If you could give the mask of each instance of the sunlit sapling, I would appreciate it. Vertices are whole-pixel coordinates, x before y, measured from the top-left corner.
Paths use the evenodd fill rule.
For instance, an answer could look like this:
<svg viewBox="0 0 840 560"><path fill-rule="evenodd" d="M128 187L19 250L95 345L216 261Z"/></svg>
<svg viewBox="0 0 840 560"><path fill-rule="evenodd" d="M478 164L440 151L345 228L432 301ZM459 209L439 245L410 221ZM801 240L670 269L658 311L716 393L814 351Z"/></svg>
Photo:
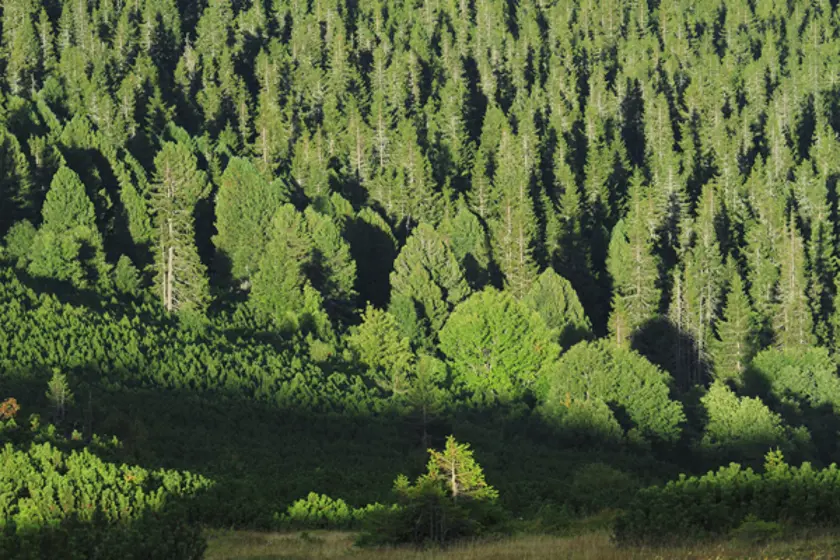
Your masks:
<svg viewBox="0 0 840 560"><path fill-rule="evenodd" d="M400 474L393 485L397 500L397 506L371 511L366 517L367 532L361 537L361 542L369 544L426 543L444 544L457 539L480 534L499 518L497 500L499 495L496 489L486 483L483 471L473 457L473 453L468 444L459 443L450 435L442 452L429 448L430 459L425 473L412 484L407 476Z"/></svg>

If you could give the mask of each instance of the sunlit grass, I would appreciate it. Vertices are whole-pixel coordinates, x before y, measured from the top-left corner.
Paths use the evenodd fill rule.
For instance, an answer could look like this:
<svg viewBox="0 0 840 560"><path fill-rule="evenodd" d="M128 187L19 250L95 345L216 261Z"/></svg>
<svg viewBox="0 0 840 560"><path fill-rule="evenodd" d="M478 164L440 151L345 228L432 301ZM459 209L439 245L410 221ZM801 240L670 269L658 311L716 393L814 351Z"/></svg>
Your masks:
<svg viewBox="0 0 840 560"><path fill-rule="evenodd" d="M502 560L555 559L608 560L727 559L748 558L773 559L840 559L840 536L823 534L761 544L733 541L703 544L678 548L619 548L612 542L608 531L599 531L573 537L562 537L543 535L525 535L497 540L485 540L462 544L443 550L418 550L411 548L389 548L361 549L354 546L355 534L346 532L330 532L322 531L287 533L266 533L243 531L215 531L209 534L209 545L206 558L211 560L232 559L264 560L273 559L296 560L331 558L416 560Z"/></svg>

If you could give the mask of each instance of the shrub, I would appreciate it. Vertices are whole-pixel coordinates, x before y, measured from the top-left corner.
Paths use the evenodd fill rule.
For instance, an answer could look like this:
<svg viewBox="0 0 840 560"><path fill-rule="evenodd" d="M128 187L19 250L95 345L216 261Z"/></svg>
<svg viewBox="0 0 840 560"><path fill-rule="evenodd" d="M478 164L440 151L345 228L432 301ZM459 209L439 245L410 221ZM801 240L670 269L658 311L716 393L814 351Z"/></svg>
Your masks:
<svg viewBox="0 0 840 560"><path fill-rule="evenodd" d="M656 542L726 535L747 521L758 519L772 522L803 526L840 527L840 471L835 464L823 470L814 470L808 462L797 468L786 465L780 452L767 453L764 473L760 474L734 463L700 477L681 477L660 487L652 487L640 490L617 521L615 532L616 539L622 543Z"/></svg>
<svg viewBox="0 0 840 560"><path fill-rule="evenodd" d="M295 501L282 515L275 515L275 520L281 528L312 529L344 529L352 527L357 519L356 511L350 507L341 499L334 499L328 496L310 492L306 498Z"/></svg>

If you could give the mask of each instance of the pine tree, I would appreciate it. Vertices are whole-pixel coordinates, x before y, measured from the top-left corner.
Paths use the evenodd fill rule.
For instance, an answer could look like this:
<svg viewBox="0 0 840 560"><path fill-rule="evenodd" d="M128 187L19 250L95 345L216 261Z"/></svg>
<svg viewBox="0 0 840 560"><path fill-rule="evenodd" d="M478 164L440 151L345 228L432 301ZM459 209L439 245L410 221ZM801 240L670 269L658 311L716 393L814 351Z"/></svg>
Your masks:
<svg viewBox="0 0 840 560"><path fill-rule="evenodd" d="M167 312L184 311L203 312L210 300L209 288L206 268L199 258L195 242L195 225L194 212L197 203L207 195L208 187L206 176L198 167L198 160L190 148L182 143L165 142L155 158L155 173L151 201L155 219L158 248L155 255L156 285L164 308Z"/></svg>
<svg viewBox="0 0 840 560"><path fill-rule="evenodd" d="M33 219L32 210L34 204L30 173L26 157L16 137L9 132L4 127L0 126L0 234L4 235L15 221L26 218Z"/></svg>
<svg viewBox="0 0 840 560"><path fill-rule="evenodd" d="M499 493L485 482L483 471L475 460L468 444L459 444L451 434L447 439L444 451L429 450L430 458L427 468L427 476L444 482L453 500L495 500Z"/></svg>
<svg viewBox="0 0 840 560"><path fill-rule="evenodd" d="M308 233L308 227L303 215L290 204L285 204L278 209L272 219L268 244L263 248L258 271L253 275L250 301L259 311L272 318L281 330L295 330L298 326L299 318L305 308L306 300L306 289L313 289L305 273L312 265L312 241Z"/></svg>
<svg viewBox="0 0 840 560"><path fill-rule="evenodd" d="M381 388L391 396L399 397L409 391L411 375L414 367L415 357L411 349L409 339L403 335L394 316L389 313L368 305L363 314L361 325L355 328L347 338L347 345L357 360L367 368L367 375Z"/></svg>
<svg viewBox="0 0 840 560"><path fill-rule="evenodd" d="M729 286L722 318L716 325L716 337L711 346L715 378L723 380L733 379L737 381L741 381L750 361L757 350L757 328L754 314L744 288L744 283L733 262L728 263L729 275Z"/></svg>
<svg viewBox="0 0 840 560"><path fill-rule="evenodd" d="M308 232L312 240L312 270L309 277L314 287L318 289L324 299L325 309L332 315L346 321L352 317L357 294L355 287L357 276L357 266L351 255L351 247L342 234L341 229L332 217L319 213L310 207L304 212Z"/></svg>

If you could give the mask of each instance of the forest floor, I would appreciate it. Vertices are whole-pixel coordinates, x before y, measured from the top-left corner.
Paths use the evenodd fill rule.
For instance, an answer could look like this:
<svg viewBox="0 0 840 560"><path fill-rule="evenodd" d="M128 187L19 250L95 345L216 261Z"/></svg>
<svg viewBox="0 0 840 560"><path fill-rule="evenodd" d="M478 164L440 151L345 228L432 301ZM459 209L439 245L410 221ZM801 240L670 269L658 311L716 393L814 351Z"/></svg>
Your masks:
<svg viewBox="0 0 840 560"><path fill-rule="evenodd" d="M388 559L405 560L504 560L553 559L611 560L730 559L754 558L767 559L840 559L840 535L821 535L761 543L738 541L726 541L674 548L619 548L612 542L609 532L601 531L572 537L523 535L504 539L479 541L455 546L445 550L418 550L411 548L385 548L363 549L354 546L355 533L318 531L286 533L267 533L243 531L214 531L209 536L209 544L206 556L208 560L234 559L263 560L275 559L292 560L346 558L380 560Z"/></svg>

